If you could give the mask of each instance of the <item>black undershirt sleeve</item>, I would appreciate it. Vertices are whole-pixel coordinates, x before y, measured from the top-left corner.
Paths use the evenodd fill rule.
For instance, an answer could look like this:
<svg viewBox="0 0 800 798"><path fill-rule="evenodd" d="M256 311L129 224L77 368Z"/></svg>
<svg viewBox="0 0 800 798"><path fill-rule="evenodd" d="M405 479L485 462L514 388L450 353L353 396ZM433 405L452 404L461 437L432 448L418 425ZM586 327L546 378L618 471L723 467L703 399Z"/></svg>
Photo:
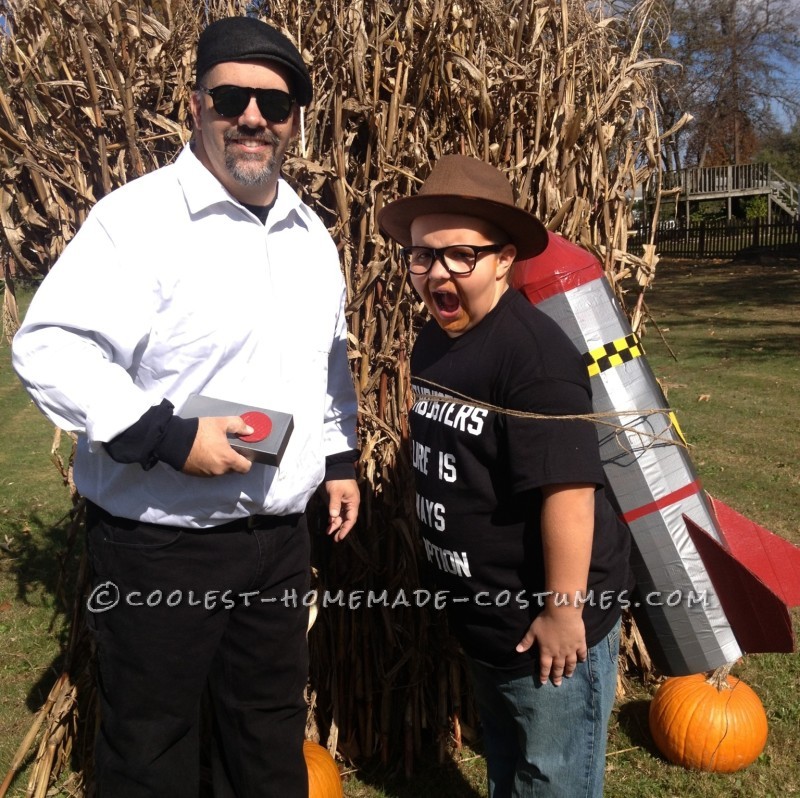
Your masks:
<svg viewBox="0 0 800 798"><path fill-rule="evenodd" d="M174 406L166 399L159 405L151 407L137 422L103 445L111 458L118 462L127 464L138 463L145 470L150 470L159 462L164 462L176 470L181 470L189 455L197 433L199 422L198 418L185 419L174 415Z"/></svg>
<svg viewBox="0 0 800 798"><path fill-rule="evenodd" d="M115 461L126 464L137 463L145 470L150 470L159 462L165 462L176 470L181 470L190 452L196 436L199 422L198 418L185 419L175 415L173 405L165 399L160 405L151 407L136 423L102 446ZM350 450L325 457L325 481L348 479L355 479L355 463L359 456L358 450Z"/></svg>
<svg viewBox="0 0 800 798"><path fill-rule="evenodd" d="M327 456L325 462L325 474L324 481L351 479L355 479L356 475L355 468L355 463L358 459L360 453L356 450L349 450L347 451Z"/></svg>

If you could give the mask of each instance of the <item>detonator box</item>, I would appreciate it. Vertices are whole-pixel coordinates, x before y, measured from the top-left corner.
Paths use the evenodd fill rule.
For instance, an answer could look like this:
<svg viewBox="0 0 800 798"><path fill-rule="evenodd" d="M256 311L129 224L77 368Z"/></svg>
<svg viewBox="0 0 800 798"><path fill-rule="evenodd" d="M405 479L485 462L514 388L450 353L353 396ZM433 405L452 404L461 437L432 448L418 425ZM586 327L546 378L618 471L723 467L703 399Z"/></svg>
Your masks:
<svg viewBox="0 0 800 798"><path fill-rule="evenodd" d="M239 416L253 429L253 433L245 436L228 435L231 447L240 454L253 462L275 466L279 466L293 429L293 417L289 414L224 400L198 394L191 394L178 414L183 418Z"/></svg>

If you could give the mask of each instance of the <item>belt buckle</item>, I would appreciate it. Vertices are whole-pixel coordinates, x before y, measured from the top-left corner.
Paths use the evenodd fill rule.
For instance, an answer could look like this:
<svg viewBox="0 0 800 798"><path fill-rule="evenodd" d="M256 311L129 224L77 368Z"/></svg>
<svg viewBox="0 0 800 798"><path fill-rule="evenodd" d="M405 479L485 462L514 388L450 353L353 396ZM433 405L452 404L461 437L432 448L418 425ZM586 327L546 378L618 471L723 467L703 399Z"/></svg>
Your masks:
<svg viewBox="0 0 800 798"><path fill-rule="evenodd" d="M258 515L249 515L246 520L246 529L251 530L258 528Z"/></svg>

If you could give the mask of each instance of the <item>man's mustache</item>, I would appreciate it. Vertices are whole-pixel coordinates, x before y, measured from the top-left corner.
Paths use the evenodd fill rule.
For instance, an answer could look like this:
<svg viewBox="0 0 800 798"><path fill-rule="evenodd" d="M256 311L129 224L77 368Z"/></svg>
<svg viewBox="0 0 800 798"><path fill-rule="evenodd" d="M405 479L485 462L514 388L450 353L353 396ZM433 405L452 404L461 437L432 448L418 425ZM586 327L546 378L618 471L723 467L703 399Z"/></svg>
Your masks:
<svg viewBox="0 0 800 798"><path fill-rule="evenodd" d="M269 130L248 128L244 126L240 126L235 129L228 130L224 134L224 142L230 142L235 141L241 138L247 138L251 140L255 140L275 146L279 145L279 140L276 134Z"/></svg>

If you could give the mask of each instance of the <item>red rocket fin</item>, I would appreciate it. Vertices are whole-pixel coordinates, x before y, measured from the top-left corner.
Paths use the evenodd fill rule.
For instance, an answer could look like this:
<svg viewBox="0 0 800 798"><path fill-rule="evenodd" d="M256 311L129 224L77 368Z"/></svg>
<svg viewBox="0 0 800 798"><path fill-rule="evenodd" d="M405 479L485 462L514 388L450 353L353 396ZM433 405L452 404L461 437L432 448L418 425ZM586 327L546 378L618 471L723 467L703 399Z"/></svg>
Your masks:
<svg viewBox="0 0 800 798"><path fill-rule="evenodd" d="M733 551L729 551L689 518L684 516L688 531L701 558L740 647L745 653L790 653L794 651L794 636L790 614L785 602L738 558ZM725 536L729 541L738 534L734 532Z"/></svg>
<svg viewBox="0 0 800 798"><path fill-rule="evenodd" d="M766 584L790 607L800 606L800 548L751 521L720 501L709 496L714 513L728 548L733 556Z"/></svg>

